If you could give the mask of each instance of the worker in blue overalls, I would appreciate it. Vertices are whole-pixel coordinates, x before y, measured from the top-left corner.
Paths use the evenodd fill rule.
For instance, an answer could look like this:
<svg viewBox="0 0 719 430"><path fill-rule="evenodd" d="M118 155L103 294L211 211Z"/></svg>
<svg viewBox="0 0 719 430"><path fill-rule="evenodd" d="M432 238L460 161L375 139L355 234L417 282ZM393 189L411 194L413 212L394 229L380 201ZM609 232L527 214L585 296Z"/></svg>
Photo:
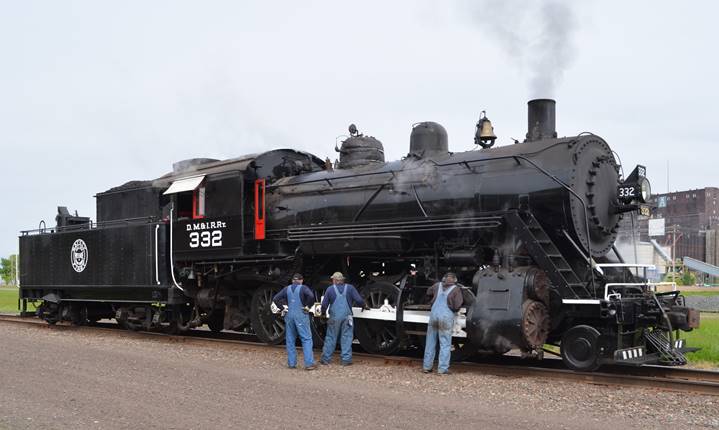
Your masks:
<svg viewBox="0 0 719 430"><path fill-rule="evenodd" d="M316 369L313 354L313 343L308 310L314 304L315 296L308 286L303 284L303 276L297 272L292 278L292 284L284 288L273 297L273 308L279 310L278 305L283 306L286 302L287 310L283 311L285 324L286 346L288 359L287 363L289 368L296 368L297 363L296 340L299 335L303 351L304 367L307 371Z"/></svg>
<svg viewBox="0 0 719 430"><path fill-rule="evenodd" d="M331 278L333 285L326 290L321 305L321 314L325 315L329 306L329 317L323 351L319 362L325 365L329 364L332 354L336 347L339 335L341 354L341 366L352 365L353 321L352 304L366 308L365 302L354 286L345 283L344 276L341 272L335 272Z"/></svg>
<svg viewBox="0 0 719 430"><path fill-rule="evenodd" d="M448 374L451 355L452 334L455 316L463 304L463 296L461 290L461 286L457 284L457 278L455 274L450 272L443 277L442 281L432 286L427 292L427 296L431 297L430 303L432 304L429 322L427 330L426 341L423 364L423 372L428 373L432 371L438 339L439 345L438 374Z"/></svg>

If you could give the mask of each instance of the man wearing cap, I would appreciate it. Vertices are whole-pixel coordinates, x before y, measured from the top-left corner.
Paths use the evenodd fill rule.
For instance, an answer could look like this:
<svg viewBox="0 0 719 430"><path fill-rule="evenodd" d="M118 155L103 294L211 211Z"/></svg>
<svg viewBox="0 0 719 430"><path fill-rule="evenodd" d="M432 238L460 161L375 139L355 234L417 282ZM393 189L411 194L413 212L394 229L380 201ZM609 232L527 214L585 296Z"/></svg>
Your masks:
<svg viewBox="0 0 719 430"><path fill-rule="evenodd" d="M307 370L313 370L316 368L313 355L313 345L309 315L307 309L313 305L315 300L315 296L308 286L303 284L303 276L297 272L292 278L292 284L284 288L273 297L273 304L280 307L286 304L288 308L284 317L285 323L286 347L288 358L288 368L296 368L297 362L296 341L299 334L303 350L304 368Z"/></svg>
<svg viewBox="0 0 719 430"><path fill-rule="evenodd" d="M320 364L329 364L332 354L336 346L339 335L341 354L341 365L352 365L352 359L353 324L352 315L352 304L366 308L365 302L354 286L345 283L343 273L335 272L331 278L333 285L326 290L321 305L321 314L325 315L329 306L329 317L323 351L320 360Z"/></svg>
<svg viewBox="0 0 719 430"><path fill-rule="evenodd" d="M437 343L439 339L438 374L448 374L451 354L452 333L455 315L463 305L463 296L461 290L461 285L457 284L457 276L450 272L443 277L442 281L432 286L427 292L432 304L429 323L427 331L423 365L423 372L428 373L432 371Z"/></svg>

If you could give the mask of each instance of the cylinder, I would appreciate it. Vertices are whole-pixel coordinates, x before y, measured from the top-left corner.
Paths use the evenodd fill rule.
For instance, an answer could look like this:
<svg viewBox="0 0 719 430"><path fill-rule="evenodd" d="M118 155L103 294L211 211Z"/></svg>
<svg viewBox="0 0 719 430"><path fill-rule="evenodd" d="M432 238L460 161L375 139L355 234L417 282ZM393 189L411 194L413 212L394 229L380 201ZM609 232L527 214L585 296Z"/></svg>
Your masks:
<svg viewBox="0 0 719 430"><path fill-rule="evenodd" d="M526 141L534 141L553 138L557 138L555 109L556 103L554 99L536 99L528 101L528 131L526 137Z"/></svg>
<svg viewBox="0 0 719 430"><path fill-rule="evenodd" d="M479 263L480 257L476 249L471 249L469 250L457 250L447 251L443 254L445 259L448 264L457 265L474 265Z"/></svg>

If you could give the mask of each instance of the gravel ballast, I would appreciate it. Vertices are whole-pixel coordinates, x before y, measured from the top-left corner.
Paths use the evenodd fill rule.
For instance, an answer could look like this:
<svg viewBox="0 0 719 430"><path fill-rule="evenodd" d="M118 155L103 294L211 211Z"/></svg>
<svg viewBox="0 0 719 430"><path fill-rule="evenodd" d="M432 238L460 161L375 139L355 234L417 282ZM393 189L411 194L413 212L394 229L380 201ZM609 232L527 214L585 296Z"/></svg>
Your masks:
<svg viewBox="0 0 719 430"><path fill-rule="evenodd" d="M512 378L472 373L458 373L445 376L423 374L414 366L382 366L356 357L354 366L320 366L315 372L287 368L285 354L281 349L262 349L233 345L197 345L87 331L65 331L0 322L0 429L49 428L59 429L170 428L391 428L412 429L457 427L490 429L497 428L537 429L548 428L719 428L719 398L632 388L609 387L534 378Z"/></svg>
<svg viewBox="0 0 719 430"><path fill-rule="evenodd" d="M691 296L685 297L686 303L687 306L695 308L701 311L708 312L719 312L719 295L712 296Z"/></svg>

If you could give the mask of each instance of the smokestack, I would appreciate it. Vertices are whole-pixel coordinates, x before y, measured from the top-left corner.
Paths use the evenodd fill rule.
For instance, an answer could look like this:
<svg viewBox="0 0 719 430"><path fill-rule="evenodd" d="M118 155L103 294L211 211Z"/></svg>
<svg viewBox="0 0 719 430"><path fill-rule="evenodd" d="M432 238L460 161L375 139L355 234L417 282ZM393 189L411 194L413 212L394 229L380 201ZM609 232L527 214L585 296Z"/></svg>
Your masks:
<svg viewBox="0 0 719 430"><path fill-rule="evenodd" d="M536 99L528 101L528 130L525 141L528 142L557 137L556 128L556 123L555 108L556 102L552 99Z"/></svg>

